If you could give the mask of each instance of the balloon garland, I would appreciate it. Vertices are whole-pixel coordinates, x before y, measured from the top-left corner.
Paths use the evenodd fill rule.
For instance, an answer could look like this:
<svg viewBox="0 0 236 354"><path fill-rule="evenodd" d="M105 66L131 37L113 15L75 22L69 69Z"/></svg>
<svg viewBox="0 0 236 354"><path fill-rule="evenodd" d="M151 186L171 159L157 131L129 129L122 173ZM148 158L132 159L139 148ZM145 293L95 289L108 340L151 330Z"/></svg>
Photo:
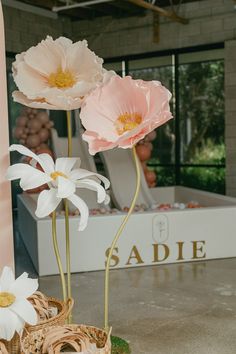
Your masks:
<svg viewBox="0 0 236 354"><path fill-rule="evenodd" d="M13 135L14 139L21 144L27 147L35 153L37 154L48 153L53 157L53 153L49 146L50 135L51 133L51 129L54 125L52 121L50 121L48 113L46 111L33 109L24 107L20 114L17 118L15 127L13 131ZM47 188L46 184L38 188L32 189L26 192L33 193L38 193L43 190ZM24 158L24 162L30 163L31 158ZM36 167L40 169L40 166L36 166Z"/></svg>
<svg viewBox="0 0 236 354"><path fill-rule="evenodd" d="M39 110L28 108L23 108L23 109L20 115L16 120L16 125L14 129L13 135L16 140L21 144L27 147L36 153L43 153L39 150L50 150L48 143L50 136L50 130L53 125L53 122L51 122L48 115L46 111Z"/></svg>
<svg viewBox="0 0 236 354"><path fill-rule="evenodd" d="M151 157L153 146L152 141L155 140L156 136L156 132L155 130L150 133L142 140L137 144L136 148L137 154L142 164L142 166L147 183L150 189L156 186L156 181L157 177L155 172L147 168L147 162Z"/></svg>

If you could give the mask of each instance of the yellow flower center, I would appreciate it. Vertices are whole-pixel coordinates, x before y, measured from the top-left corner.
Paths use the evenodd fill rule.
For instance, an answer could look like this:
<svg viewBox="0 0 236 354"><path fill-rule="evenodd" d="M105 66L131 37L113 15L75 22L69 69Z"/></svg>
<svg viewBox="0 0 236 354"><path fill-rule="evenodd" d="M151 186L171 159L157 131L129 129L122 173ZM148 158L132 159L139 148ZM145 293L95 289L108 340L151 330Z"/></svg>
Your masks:
<svg viewBox="0 0 236 354"><path fill-rule="evenodd" d="M0 292L0 307L8 307L14 303L15 302L16 298L12 293L4 292Z"/></svg>
<svg viewBox="0 0 236 354"><path fill-rule="evenodd" d="M56 171L52 173L51 172L50 177L54 180L55 180L60 176L66 178L68 178L65 174L59 171Z"/></svg>
<svg viewBox="0 0 236 354"><path fill-rule="evenodd" d="M116 121L115 124L116 130L119 135L121 135L126 132L134 129L142 123L142 116L138 113L125 113L121 115L120 115Z"/></svg>
<svg viewBox="0 0 236 354"><path fill-rule="evenodd" d="M73 74L68 70L63 71L60 67L56 72L57 73L51 73L48 78L48 82L51 87L55 87L63 89L64 88L68 88L73 86L76 82L76 80Z"/></svg>

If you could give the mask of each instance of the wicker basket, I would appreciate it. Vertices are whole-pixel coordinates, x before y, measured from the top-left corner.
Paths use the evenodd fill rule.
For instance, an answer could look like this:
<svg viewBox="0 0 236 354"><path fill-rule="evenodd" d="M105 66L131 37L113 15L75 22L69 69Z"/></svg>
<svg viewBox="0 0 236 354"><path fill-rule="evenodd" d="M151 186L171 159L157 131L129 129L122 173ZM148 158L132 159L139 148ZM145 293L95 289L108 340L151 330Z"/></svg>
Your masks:
<svg viewBox="0 0 236 354"><path fill-rule="evenodd" d="M73 299L68 299L66 303L63 302L57 299L49 297L49 303L51 307L56 307L58 311L57 315L47 320L41 322L34 326L26 325L23 334L23 338L29 334L30 333L40 330L49 326L64 325L67 318L73 307L74 301ZM9 353L10 354L21 354L20 336L16 333L12 339L11 341L7 342L8 341L3 341Z"/></svg>
<svg viewBox="0 0 236 354"><path fill-rule="evenodd" d="M29 333L37 331L49 326L56 326L65 324L65 322L74 305L74 300L72 299L68 299L66 303L63 302L57 299L48 297L50 307L56 307L58 311L58 314L50 319L39 322L37 325L33 326L27 325L25 326L25 330L23 336L24 337Z"/></svg>
<svg viewBox="0 0 236 354"><path fill-rule="evenodd" d="M10 341L1 340L5 345L6 348L9 354L17 354L21 353L20 350L20 337L16 332L14 336Z"/></svg>
<svg viewBox="0 0 236 354"><path fill-rule="evenodd" d="M8 352L4 343L2 343L4 342L0 340L0 354L8 354Z"/></svg>
<svg viewBox="0 0 236 354"><path fill-rule="evenodd" d="M22 341L22 354L37 354L46 353L48 352L42 349L46 339L48 342L48 337L50 337L50 343L53 344L59 345L63 342L63 348L64 350L68 349L70 353L79 353L102 354L111 354L111 348L110 331L108 335L104 330L95 327L83 325L78 325L75 324L71 325L55 326L42 329L36 332L33 332L26 336ZM64 337L55 337L55 341L52 335L52 331L56 332L59 330L66 330L77 331L78 341L82 340L80 334L85 335L87 340L94 344L94 348L77 352L76 351L72 351L70 347L67 347L67 341L75 340L75 332L70 336L67 332Z"/></svg>

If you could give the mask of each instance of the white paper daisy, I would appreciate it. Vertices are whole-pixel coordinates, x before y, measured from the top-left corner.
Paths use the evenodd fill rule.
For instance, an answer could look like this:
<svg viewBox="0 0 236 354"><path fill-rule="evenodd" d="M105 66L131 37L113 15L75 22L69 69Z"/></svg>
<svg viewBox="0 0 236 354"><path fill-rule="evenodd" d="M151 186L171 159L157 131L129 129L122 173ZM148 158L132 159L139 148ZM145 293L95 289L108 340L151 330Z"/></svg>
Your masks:
<svg viewBox="0 0 236 354"><path fill-rule="evenodd" d="M27 299L30 296L37 290L38 286L38 280L28 278L28 274L24 273L19 277L16 280L12 271L9 267L4 267L0 279L0 339L11 340L15 333L16 332L20 333L26 323L34 326L37 322L37 314L34 308L31 304Z"/></svg>
<svg viewBox="0 0 236 354"><path fill-rule="evenodd" d="M49 154L43 154L37 155L27 148L21 145L14 144L8 149L11 151L17 151L26 156L33 158L35 163L33 163L34 166L22 163L15 164L9 167L7 173L7 179L11 180L20 179L20 185L23 190L27 190L41 186L46 183L47 183L50 189L42 191L39 195L37 203L37 208L35 213L37 217L42 218L49 215L54 211L55 211L62 199L68 199L80 212L80 217L79 230L84 230L87 225L89 215L89 211L85 202L75 193L77 188L86 188L97 192L97 199L98 203L108 203L109 199L106 193L105 189L109 188L110 184L109 180L105 177L99 174L94 173L81 168L73 169L76 162L81 160L77 158L59 158L54 162L52 158ZM40 165L43 171L36 168L36 162ZM101 180L104 184L105 188L104 189L100 183ZM95 176L99 183L94 178Z"/></svg>

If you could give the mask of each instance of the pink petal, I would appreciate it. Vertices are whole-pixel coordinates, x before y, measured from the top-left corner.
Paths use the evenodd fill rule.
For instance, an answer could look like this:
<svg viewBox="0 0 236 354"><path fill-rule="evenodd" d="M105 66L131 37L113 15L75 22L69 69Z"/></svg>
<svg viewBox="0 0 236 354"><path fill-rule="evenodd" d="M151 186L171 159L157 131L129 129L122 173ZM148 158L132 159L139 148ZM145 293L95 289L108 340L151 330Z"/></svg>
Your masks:
<svg viewBox="0 0 236 354"><path fill-rule="evenodd" d="M82 135L83 140L87 142L88 143L89 153L92 155L94 155L99 152L108 150L112 149L117 146L117 142L116 144L111 142L104 139L99 138L97 134L93 132L88 131L84 131L86 132Z"/></svg>
<svg viewBox="0 0 236 354"><path fill-rule="evenodd" d="M66 111L80 108L82 103L82 100L80 96L74 98L68 95L67 97L66 93L65 91L63 95L60 90L51 88L53 89L48 90L44 95L47 102L58 110L66 110Z"/></svg>
<svg viewBox="0 0 236 354"><path fill-rule="evenodd" d="M79 81L97 82L96 76L100 74L102 80L102 68L103 60L97 56L88 48L86 39L75 43L71 46L67 52L67 68L71 71L75 73Z"/></svg>
<svg viewBox="0 0 236 354"><path fill-rule="evenodd" d="M47 77L52 73L56 72L58 68L65 66L65 57L63 53L63 49L60 44L52 39L52 37L48 36L45 40L43 40L36 46L29 48L25 54L24 59L27 65L45 77Z"/></svg>
<svg viewBox="0 0 236 354"><path fill-rule="evenodd" d="M170 93L160 82L154 81L147 82L140 80L134 80L130 77L121 78L119 77L112 77L107 83L96 89L86 97L83 103L80 116L83 124L86 130L82 138L89 143L89 150L91 154L101 151L107 150L117 146L124 148L129 148L133 146L146 135L154 129L165 123L172 118L169 105L169 101L171 97ZM136 113L140 114L142 118L142 122L133 129L125 132L121 135L116 131L114 121L121 115L126 113L131 114Z"/></svg>
<svg viewBox="0 0 236 354"><path fill-rule="evenodd" d="M115 142L119 136L116 130L114 123L120 116L126 113L138 113L144 117L147 112L146 92L138 87L138 85L134 84L130 77L123 78L123 79L118 76L113 76L107 83L93 91L85 100L82 106L80 117L85 128L89 131L94 131L103 138L112 142Z"/></svg>
<svg viewBox="0 0 236 354"><path fill-rule="evenodd" d="M38 109L45 109L54 110L58 110L58 107L52 105L46 102L44 99L40 100L34 100L28 99L26 95L19 91L14 91L12 94L14 102L17 102L25 106Z"/></svg>
<svg viewBox="0 0 236 354"><path fill-rule="evenodd" d="M18 64L16 75L15 73L14 78L14 79L20 91L24 94L30 99L34 99L38 97L41 91L45 89L48 85L46 80L45 79L41 74L34 70L30 67L24 62L22 62Z"/></svg>

